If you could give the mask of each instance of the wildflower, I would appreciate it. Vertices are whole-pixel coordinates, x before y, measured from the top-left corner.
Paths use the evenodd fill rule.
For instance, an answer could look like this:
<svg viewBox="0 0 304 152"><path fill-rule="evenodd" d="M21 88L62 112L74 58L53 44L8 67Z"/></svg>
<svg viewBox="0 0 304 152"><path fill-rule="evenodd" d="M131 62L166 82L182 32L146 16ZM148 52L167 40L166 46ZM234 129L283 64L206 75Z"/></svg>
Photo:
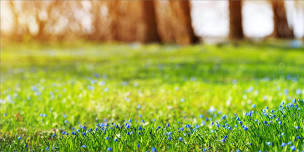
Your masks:
<svg viewBox="0 0 304 152"><path fill-rule="evenodd" d="M170 132L168 132L168 135L171 136L173 134Z"/></svg>
<svg viewBox="0 0 304 152"><path fill-rule="evenodd" d="M184 131L184 128L182 127L181 126L180 130Z"/></svg>
<svg viewBox="0 0 304 152"><path fill-rule="evenodd" d="M299 126L295 126L295 129L300 129L300 127Z"/></svg>
<svg viewBox="0 0 304 152"><path fill-rule="evenodd" d="M168 140L171 140L171 136L170 137L169 135Z"/></svg>
<svg viewBox="0 0 304 152"><path fill-rule="evenodd" d="M107 151L112 151L111 147L109 147L108 146Z"/></svg>
<svg viewBox="0 0 304 152"><path fill-rule="evenodd" d="M264 124L267 124L267 121L263 121Z"/></svg>
<svg viewBox="0 0 304 152"><path fill-rule="evenodd" d="M294 140L295 141L301 138L298 136L296 136Z"/></svg>
<svg viewBox="0 0 304 152"><path fill-rule="evenodd" d="M105 140L109 140L109 137L105 137Z"/></svg>
<svg viewBox="0 0 304 152"><path fill-rule="evenodd" d="M117 142L117 138L116 139L115 137L114 142Z"/></svg>
<svg viewBox="0 0 304 152"><path fill-rule="evenodd" d="M52 138L56 137L56 136L55 132L52 136Z"/></svg>
<svg viewBox="0 0 304 152"><path fill-rule="evenodd" d="M86 145L83 145L80 147L85 148L86 148Z"/></svg>
<svg viewBox="0 0 304 152"><path fill-rule="evenodd" d="M296 148L295 146L291 146L290 148L293 152L294 150L295 152Z"/></svg>
<svg viewBox="0 0 304 152"><path fill-rule="evenodd" d="M76 132L73 131L71 134L74 135L76 135Z"/></svg>
<svg viewBox="0 0 304 152"><path fill-rule="evenodd" d="M179 137L179 141L182 141L184 139L181 137Z"/></svg>
<svg viewBox="0 0 304 152"><path fill-rule="evenodd" d="M243 128L246 132L248 129L245 125Z"/></svg>
<svg viewBox="0 0 304 152"><path fill-rule="evenodd" d="M266 142L266 145L270 146L271 144L271 142Z"/></svg>
<svg viewBox="0 0 304 152"><path fill-rule="evenodd" d="M223 120L227 118L226 114L225 116L224 114L221 118L222 120L223 118Z"/></svg>
<svg viewBox="0 0 304 152"><path fill-rule="evenodd" d="M81 134L84 136L86 136L86 133L84 132Z"/></svg>
<svg viewBox="0 0 304 152"><path fill-rule="evenodd" d="M156 148L154 147L153 146L151 150L153 151L151 152L157 152Z"/></svg>
<svg viewBox="0 0 304 152"><path fill-rule="evenodd" d="M236 150L236 152L242 152L240 150Z"/></svg>
<svg viewBox="0 0 304 152"><path fill-rule="evenodd" d="M220 139L222 140L220 141L224 143L226 139L227 138L223 138L224 139Z"/></svg>
<svg viewBox="0 0 304 152"><path fill-rule="evenodd" d="M19 135L18 140L21 140L21 137Z"/></svg>
<svg viewBox="0 0 304 152"><path fill-rule="evenodd" d="M253 103L252 108L256 108L256 105L254 104Z"/></svg>
<svg viewBox="0 0 304 152"><path fill-rule="evenodd" d="M287 144L286 143L282 143L281 146L281 147L285 147Z"/></svg>

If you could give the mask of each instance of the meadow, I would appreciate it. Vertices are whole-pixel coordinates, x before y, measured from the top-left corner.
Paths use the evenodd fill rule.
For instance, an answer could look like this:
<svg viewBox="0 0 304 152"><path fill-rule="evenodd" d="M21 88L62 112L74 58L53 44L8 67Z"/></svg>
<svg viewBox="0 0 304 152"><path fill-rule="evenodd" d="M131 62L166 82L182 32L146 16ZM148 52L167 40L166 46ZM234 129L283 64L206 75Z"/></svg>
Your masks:
<svg viewBox="0 0 304 152"><path fill-rule="evenodd" d="M61 45L55 44L18 44L2 45L1 52L0 139L0 151L154 151L304 151L304 48L292 48L285 44L280 45L243 43L235 44L226 43L215 45L202 44L191 46L162 45L152 44L148 45L130 44L101 44L81 42Z"/></svg>

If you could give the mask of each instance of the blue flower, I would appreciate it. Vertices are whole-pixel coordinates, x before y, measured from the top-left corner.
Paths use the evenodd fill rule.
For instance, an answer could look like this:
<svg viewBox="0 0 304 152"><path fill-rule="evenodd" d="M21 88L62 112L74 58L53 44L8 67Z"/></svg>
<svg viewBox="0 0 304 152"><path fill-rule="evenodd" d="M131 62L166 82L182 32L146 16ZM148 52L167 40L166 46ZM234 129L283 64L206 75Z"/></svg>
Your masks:
<svg viewBox="0 0 304 152"><path fill-rule="evenodd" d="M168 140L171 140L171 136L170 137L169 135Z"/></svg>
<svg viewBox="0 0 304 152"><path fill-rule="evenodd" d="M86 145L83 145L80 147L85 148L86 148Z"/></svg>
<svg viewBox="0 0 304 152"><path fill-rule="evenodd" d="M109 147L108 146L107 151L112 151L111 147Z"/></svg>
<svg viewBox="0 0 304 152"><path fill-rule="evenodd" d="M270 146L271 144L271 142L266 142L266 145Z"/></svg>
<svg viewBox="0 0 304 152"><path fill-rule="evenodd" d="M236 150L236 152L242 152L240 150Z"/></svg>
<svg viewBox="0 0 304 152"><path fill-rule="evenodd" d="M154 147L153 146L151 150L153 151L151 152L157 152L156 148Z"/></svg>
<svg viewBox="0 0 304 152"><path fill-rule="evenodd" d="M222 140L220 141L224 143L226 139L227 138L223 138L224 139L220 139Z"/></svg>
<svg viewBox="0 0 304 152"><path fill-rule="evenodd" d="M184 131L184 128L182 127L181 126L180 130Z"/></svg>
<svg viewBox="0 0 304 152"><path fill-rule="evenodd" d="M295 152L296 148L295 146L291 146L290 148L293 152L294 150Z"/></svg>
<svg viewBox="0 0 304 152"><path fill-rule="evenodd" d="M117 142L117 138L116 139L115 137L114 142Z"/></svg>
<svg viewBox="0 0 304 152"><path fill-rule="evenodd" d="M56 136L55 132L52 136L52 138L56 137Z"/></svg>
<svg viewBox="0 0 304 152"><path fill-rule="evenodd" d="M295 126L295 129L300 129L300 127L299 126Z"/></svg>
<svg viewBox="0 0 304 152"><path fill-rule="evenodd" d="M281 146L281 147L285 147L287 144L286 143L282 143Z"/></svg>
<svg viewBox="0 0 304 152"><path fill-rule="evenodd" d="M179 137L179 141L182 141L184 139L181 137Z"/></svg>
<svg viewBox="0 0 304 152"><path fill-rule="evenodd" d="M109 137L105 137L105 140L109 140Z"/></svg>
<svg viewBox="0 0 304 152"><path fill-rule="evenodd" d="M224 114L221 118L222 120L223 118L223 120L227 118L226 114L225 116Z"/></svg>
<svg viewBox="0 0 304 152"><path fill-rule="evenodd" d="M246 132L248 129L245 125L243 128Z"/></svg>
<svg viewBox="0 0 304 152"><path fill-rule="evenodd" d="M76 135L76 132L73 131L71 134L74 135Z"/></svg>
<svg viewBox="0 0 304 152"><path fill-rule="evenodd" d="M170 132L168 132L168 135L171 136L173 134Z"/></svg>
<svg viewBox="0 0 304 152"><path fill-rule="evenodd" d="M86 133L84 132L81 134L84 136L86 136Z"/></svg>
<svg viewBox="0 0 304 152"><path fill-rule="evenodd" d="M18 140L21 140L21 137L19 135Z"/></svg>
<svg viewBox="0 0 304 152"><path fill-rule="evenodd" d="M252 108L256 108L256 105L254 104L253 103Z"/></svg>

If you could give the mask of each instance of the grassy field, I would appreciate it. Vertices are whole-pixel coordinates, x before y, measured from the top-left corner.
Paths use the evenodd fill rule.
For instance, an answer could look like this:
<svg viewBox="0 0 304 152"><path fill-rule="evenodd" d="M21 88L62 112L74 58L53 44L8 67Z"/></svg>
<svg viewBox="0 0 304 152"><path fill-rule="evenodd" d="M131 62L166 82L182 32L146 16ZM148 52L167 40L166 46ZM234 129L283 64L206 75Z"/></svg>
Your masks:
<svg viewBox="0 0 304 152"><path fill-rule="evenodd" d="M188 47L151 45L138 45L80 43L60 46L55 44L2 45L1 52L0 142L0 151L144 151L276 151L304 151L304 51L300 49L294 49L284 45L257 44L241 43L243 44L197 45Z"/></svg>

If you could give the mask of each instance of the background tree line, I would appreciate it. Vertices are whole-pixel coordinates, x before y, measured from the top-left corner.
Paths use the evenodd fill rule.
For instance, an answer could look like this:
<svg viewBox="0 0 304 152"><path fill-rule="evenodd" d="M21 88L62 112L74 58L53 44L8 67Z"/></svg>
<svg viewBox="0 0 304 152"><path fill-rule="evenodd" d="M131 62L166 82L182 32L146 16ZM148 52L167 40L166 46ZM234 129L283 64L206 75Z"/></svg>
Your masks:
<svg viewBox="0 0 304 152"><path fill-rule="evenodd" d="M81 38L89 40L104 41L143 42L143 43L154 42L168 43L189 44L195 43L199 41L199 37L195 35L192 25L191 16L191 5L189 0L95 0L83 1L77 0L73 1L59 0L37 1L33 0L21 1L8 0L7 2L12 14L12 19L14 24L13 31L7 36L12 39L17 40L22 40L26 38L41 40L43 41L53 39L61 40L71 38ZM287 18L284 0L268 0L272 7L274 28L272 36L276 38L294 38L293 29L289 26ZM244 35L242 23L242 4L243 0L229 0L229 39L243 39ZM89 19L91 24L86 24Z"/></svg>

